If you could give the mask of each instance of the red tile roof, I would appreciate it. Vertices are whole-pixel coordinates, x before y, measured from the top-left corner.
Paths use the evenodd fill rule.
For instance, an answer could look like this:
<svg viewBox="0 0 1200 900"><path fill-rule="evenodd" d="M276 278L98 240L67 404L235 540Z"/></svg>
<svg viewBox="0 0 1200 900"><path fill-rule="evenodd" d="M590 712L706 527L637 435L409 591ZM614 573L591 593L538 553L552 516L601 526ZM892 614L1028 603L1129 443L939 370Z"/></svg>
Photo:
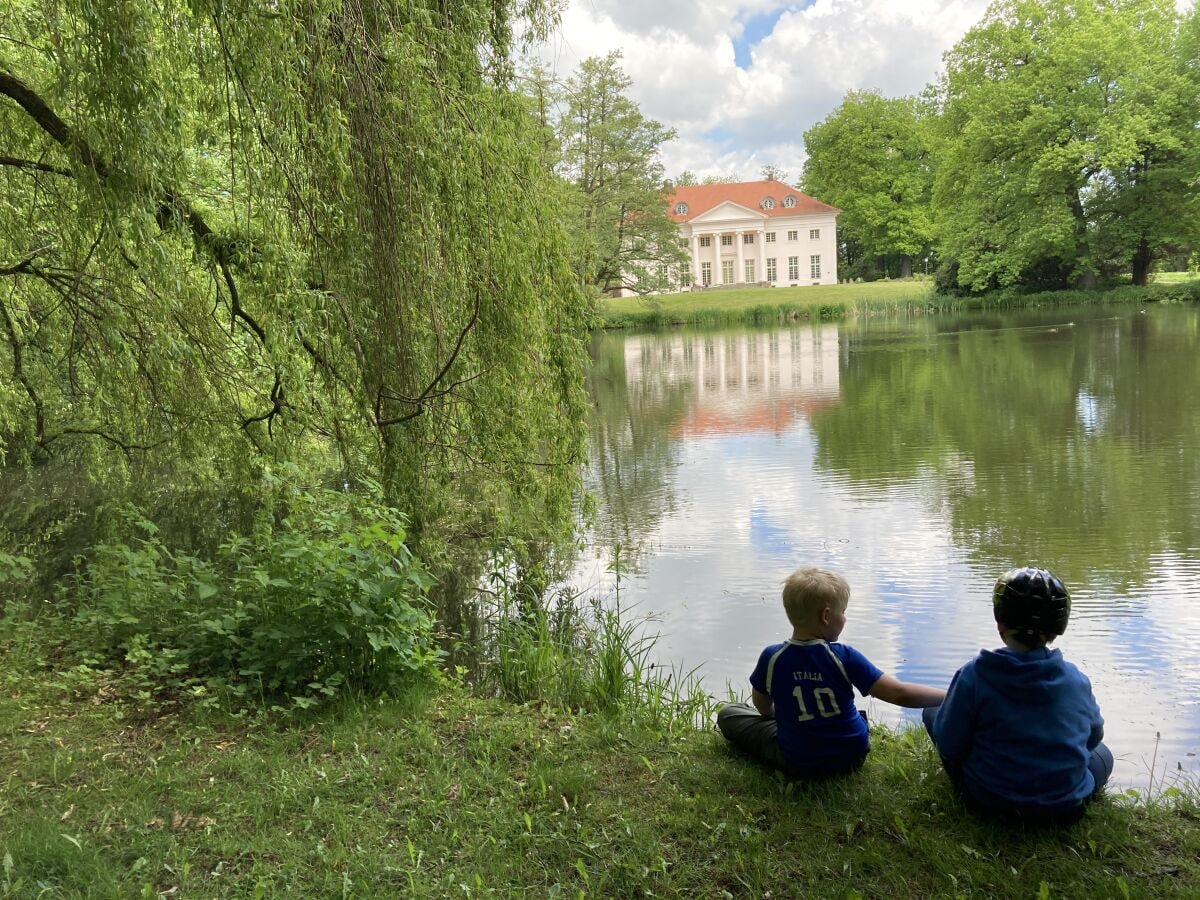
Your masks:
<svg viewBox="0 0 1200 900"><path fill-rule="evenodd" d="M675 222L688 222L728 200L770 217L839 213L841 210L813 198L783 182L762 180L749 182L687 186L675 186L667 192L668 216ZM678 202L685 202L688 206L687 214L679 215L674 211ZM773 209L762 209L761 202L769 196L776 202ZM784 208L783 199L789 195L795 197L797 203L791 208Z"/></svg>

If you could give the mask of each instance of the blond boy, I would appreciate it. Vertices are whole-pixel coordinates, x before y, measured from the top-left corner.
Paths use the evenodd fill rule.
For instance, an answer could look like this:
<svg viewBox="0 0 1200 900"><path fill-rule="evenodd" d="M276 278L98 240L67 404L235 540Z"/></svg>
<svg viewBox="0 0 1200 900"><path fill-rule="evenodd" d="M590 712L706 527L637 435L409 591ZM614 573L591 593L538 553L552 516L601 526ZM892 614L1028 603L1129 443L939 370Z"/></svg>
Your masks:
<svg viewBox="0 0 1200 900"><path fill-rule="evenodd" d="M946 694L941 689L901 681L882 672L853 647L836 642L845 625L850 592L849 584L840 576L815 568L798 568L783 584L783 606L793 630L790 639L765 647L750 678L753 706L745 703L727 704L718 712L718 727L731 744L754 758L793 777L817 777L847 773L861 766L869 750L867 723L855 705L853 690L901 706L916 708L938 706Z"/></svg>

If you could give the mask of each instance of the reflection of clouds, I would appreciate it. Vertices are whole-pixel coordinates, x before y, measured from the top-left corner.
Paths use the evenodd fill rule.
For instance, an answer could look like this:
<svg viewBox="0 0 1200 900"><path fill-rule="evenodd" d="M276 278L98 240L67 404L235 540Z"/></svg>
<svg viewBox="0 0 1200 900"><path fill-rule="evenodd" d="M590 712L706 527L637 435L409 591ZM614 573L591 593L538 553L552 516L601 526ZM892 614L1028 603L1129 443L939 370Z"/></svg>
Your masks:
<svg viewBox="0 0 1200 900"><path fill-rule="evenodd" d="M974 493L983 477L996 478L995 461L974 460L955 446L937 448L937 466L902 473L879 465L878 479L849 478L845 466L817 464L817 441L808 421L805 402L838 402L842 384L836 328L748 334L630 338L625 347L630 383L684 383L693 391L691 407L669 427L679 465L666 474L679 503L656 523L650 538L657 551L642 573L623 582L622 597L643 612L660 612L658 658L691 666L699 663L712 692L721 694L727 681L744 696L749 672L761 648L791 632L779 600L783 578L797 565L817 565L838 571L852 583L852 598L844 638L886 671L906 680L946 686L955 670L981 649L1000 646L991 611L990 590L1005 562L979 550L999 545L1001 510L984 510L975 522L960 523L958 544L950 521L955 498ZM1130 586L1109 572L1093 571L1071 587L1075 605L1070 629L1055 645L1091 679L1106 722L1107 741L1118 757L1117 784L1144 787L1157 731L1159 765L1195 770L1200 741L1200 657L1194 645L1200 624L1200 556L1200 546L1185 553L1156 553L1144 562L1150 577ZM1075 427L1089 431L1124 413L1111 399L1075 392ZM1055 519L1041 529L1062 548L1079 523L1059 510L1047 510ZM913 715L874 701L864 701L873 722L913 721ZM913 351L930 352L927 344L907 336ZM1072 464L1093 464L1085 457L1071 457Z"/></svg>
<svg viewBox="0 0 1200 900"><path fill-rule="evenodd" d="M1076 408L1079 421L1084 431L1090 433L1096 430L1101 416L1098 399L1082 388L1076 396Z"/></svg>

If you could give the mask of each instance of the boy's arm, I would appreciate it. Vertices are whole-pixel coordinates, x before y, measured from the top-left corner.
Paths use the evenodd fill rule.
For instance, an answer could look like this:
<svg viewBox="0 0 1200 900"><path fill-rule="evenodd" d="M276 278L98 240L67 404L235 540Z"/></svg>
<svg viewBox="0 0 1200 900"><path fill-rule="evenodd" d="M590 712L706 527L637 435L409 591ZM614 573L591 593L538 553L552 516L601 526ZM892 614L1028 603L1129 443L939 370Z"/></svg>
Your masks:
<svg viewBox="0 0 1200 900"><path fill-rule="evenodd" d="M766 717L773 716L774 712L773 702L770 696L760 691L756 688L752 688L752 700L753 704L760 714Z"/></svg>
<svg viewBox="0 0 1200 900"><path fill-rule="evenodd" d="M954 677L933 723L933 741L942 759L949 765L960 763L967 755L971 745L975 703L974 698L973 671L964 676L964 669L960 669Z"/></svg>
<svg viewBox="0 0 1200 900"><path fill-rule="evenodd" d="M1086 687L1087 701L1090 707L1091 721L1090 731L1086 746L1089 751L1095 749L1102 741L1104 735L1103 720L1098 705L1095 700L1090 681L1080 673Z"/></svg>
<svg viewBox="0 0 1200 900"><path fill-rule="evenodd" d="M944 701L946 694L945 690L915 683L903 682L888 674L884 674L878 678L869 691L870 696L899 706L914 708L936 707Z"/></svg>

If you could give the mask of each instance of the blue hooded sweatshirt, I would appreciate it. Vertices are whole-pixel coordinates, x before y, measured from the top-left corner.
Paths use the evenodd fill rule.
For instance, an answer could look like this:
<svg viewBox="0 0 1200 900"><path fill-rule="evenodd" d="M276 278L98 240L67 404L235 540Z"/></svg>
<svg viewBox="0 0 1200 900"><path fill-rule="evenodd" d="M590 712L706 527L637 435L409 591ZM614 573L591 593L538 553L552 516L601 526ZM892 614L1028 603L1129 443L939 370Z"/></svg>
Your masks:
<svg viewBox="0 0 1200 900"><path fill-rule="evenodd" d="M994 651L984 651L957 671L933 723L933 739L946 765L970 793L982 801L1047 810L1075 807L1094 793L1095 781L1087 766L1091 751L1103 737L1103 722L1088 679L1057 650L1042 648L1023 653L1004 648Z"/></svg>

